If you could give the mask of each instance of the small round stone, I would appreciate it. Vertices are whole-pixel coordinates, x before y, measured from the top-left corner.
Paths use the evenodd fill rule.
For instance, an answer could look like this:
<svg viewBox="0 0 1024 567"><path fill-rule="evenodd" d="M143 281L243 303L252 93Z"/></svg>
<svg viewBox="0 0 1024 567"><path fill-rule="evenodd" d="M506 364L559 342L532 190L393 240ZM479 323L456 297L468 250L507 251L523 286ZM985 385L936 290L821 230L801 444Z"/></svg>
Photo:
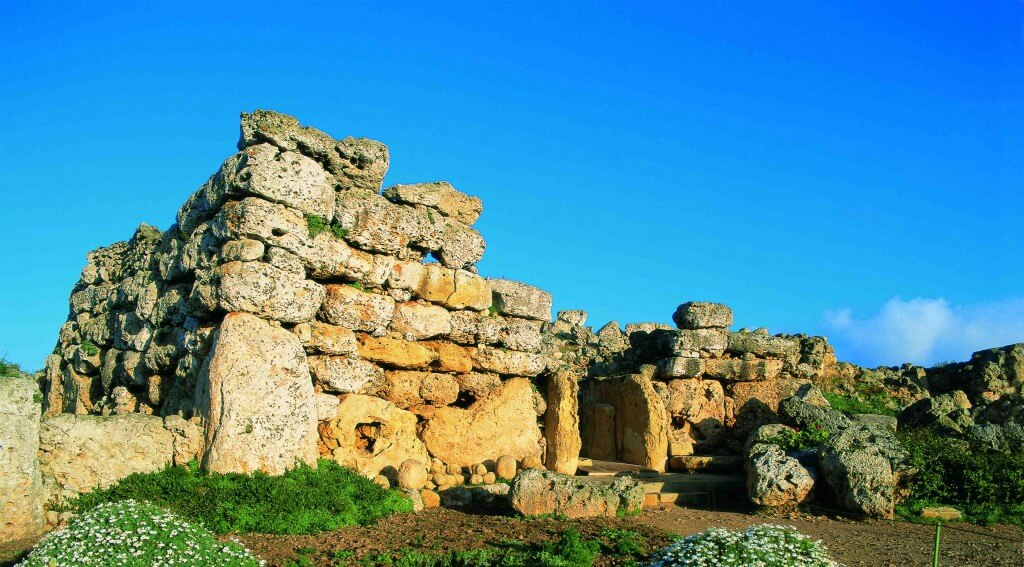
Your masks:
<svg viewBox="0 0 1024 567"><path fill-rule="evenodd" d="M498 478L506 480L511 480L515 475L517 471L517 466L516 459L509 455L502 455L497 461L495 469Z"/></svg>
<svg viewBox="0 0 1024 567"><path fill-rule="evenodd" d="M418 490L422 489L428 479L426 467L419 461L415 459L408 459L401 464L398 471L398 483L400 487L406 490Z"/></svg>
<svg viewBox="0 0 1024 567"><path fill-rule="evenodd" d="M440 505L440 497L437 492L430 490L421 490L420 493L424 509L438 508Z"/></svg>
<svg viewBox="0 0 1024 567"><path fill-rule="evenodd" d="M378 485L383 489L386 490L390 489L391 485L388 478L382 475L377 475L371 480Z"/></svg>

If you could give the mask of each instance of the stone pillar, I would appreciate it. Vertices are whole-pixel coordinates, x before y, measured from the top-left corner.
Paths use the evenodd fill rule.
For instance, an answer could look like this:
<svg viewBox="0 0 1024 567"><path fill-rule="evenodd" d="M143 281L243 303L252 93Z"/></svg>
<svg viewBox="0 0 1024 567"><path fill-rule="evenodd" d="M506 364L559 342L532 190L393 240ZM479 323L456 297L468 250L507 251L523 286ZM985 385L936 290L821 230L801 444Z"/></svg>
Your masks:
<svg viewBox="0 0 1024 567"><path fill-rule="evenodd" d="M591 432L589 451L589 457L595 460L614 461L618 458L615 438L615 407L608 403L597 403L592 405Z"/></svg>
<svg viewBox="0 0 1024 567"><path fill-rule="evenodd" d="M0 541L15 541L33 538L41 534L45 527L43 508L44 499L37 455L39 444L39 426L42 397L37 385L33 380L25 378L0 378Z"/></svg>
<svg viewBox="0 0 1024 567"><path fill-rule="evenodd" d="M545 416L545 434L547 443L546 468L560 473L572 475L576 472L581 445L579 422L578 384L574 374L566 371L559 371L549 378L547 389L547 410Z"/></svg>

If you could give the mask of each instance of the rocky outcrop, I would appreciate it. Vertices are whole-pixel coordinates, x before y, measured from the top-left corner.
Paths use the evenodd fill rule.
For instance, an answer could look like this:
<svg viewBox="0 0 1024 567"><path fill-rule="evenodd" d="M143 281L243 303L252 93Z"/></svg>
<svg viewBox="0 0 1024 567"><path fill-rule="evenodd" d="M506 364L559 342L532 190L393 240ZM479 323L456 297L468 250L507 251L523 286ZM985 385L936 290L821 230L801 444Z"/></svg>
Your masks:
<svg viewBox="0 0 1024 567"><path fill-rule="evenodd" d="M37 455L39 444L39 424L41 412L41 397L36 383L31 379L19 377L0 377L0 541L13 541L27 540L39 535L45 527L43 508L45 497L43 492Z"/></svg>
<svg viewBox="0 0 1024 567"><path fill-rule="evenodd" d="M634 479L620 478L615 483L605 484L538 469L531 469L519 473L512 481L510 487L510 503L518 513L528 516L551 514L563 515L572 518L615 517L617 513L631 513L640 511L643 500L643 485Z"/></svg>

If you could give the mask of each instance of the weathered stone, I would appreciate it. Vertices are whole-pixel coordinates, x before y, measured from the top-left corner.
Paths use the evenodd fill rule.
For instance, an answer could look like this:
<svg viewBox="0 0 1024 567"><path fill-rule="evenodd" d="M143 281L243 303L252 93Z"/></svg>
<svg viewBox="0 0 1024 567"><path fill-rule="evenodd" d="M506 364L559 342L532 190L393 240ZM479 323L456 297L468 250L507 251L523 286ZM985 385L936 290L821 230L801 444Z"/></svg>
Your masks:
<svg viewBox="0 0 1024 567"><path fill-rule="evenodd" d="M696 356L696 353L705 352L711 353L717 356L724 352L728 342L728 333L725 329L711 328L707 329L684 329L659 335L662 352L671 353L676 356L691 357Z"/></svg>
<svg viewBox="0 0 1024 567"><path fill-rule="evenodd" d="M470 373L456 375L455 378L461 391L471 396L475 399L485 398L493 393L501 384L501 379L497 376L492 374Z"/></svg>
<svg viewBox="0 0 1024 567"><path fill-rule="evenodd" d="M397 303L389 328L391 332L399 334L406 340L412 341L427 339L451 333L451 318L449 312L441 306L425 304L413 302Z"/></svg>
<svg viewBox="0 0 1024 567"><path fill-rule="evenodd" d="M906 495L903 484L908 466L908 455L891 432L865 425L854 425L827 439L819 451L819 461L826 480L835 493L839 505L846 510L865 515L892 518L895 505Z"/></svg>
<svg viewBox="0 0 1024 567"><path fill-rule="evenodd" d="M423 205L433 208L442 214L466 225L471 225L476 222L482 212L483 207L482 202L479 198L465 194L457 190L448 181L437 181L439 182L404 185L396 185L386 188L383 192L383 196L395 202L414 205Z"/></svg>
<svg viewBox="0 0 1024 567"><path fill-rule="evenodd" d="M450 268L469 268L481 260L486 248L486 242L477 230L456 221L447 221L441 234L441 246L435 255L442 264Z"/></svg>
<svg viewBox="0 0 1024 567"><path fill-rule="evenodd" d="M900 412L897 417L900 424L905 427L931 427L946 431L953 434L960 434L975 423L969 411L972 405L966 394L959 389L949 393L936 396L926 397L912 404Z"/></svg>
<svg viewBox="0 0 1024 567"><path fill-rule="evenodd" d="M724 437L725 431L725 396L721 384L711 380L678 379L668 382L664 396L666 408L679 428L676 442L681 441L690 447L689 452L673 451L673 455L690 454L697 452L706 452L715 448Z"/></svg>
<svg viewBox="0 0 1024 567"><path fill-rule="evenodd" d="M612 485L599 483L550 471L530 469L519 472L510 484L509 496L512 507L521 514L528 516L555 514L572 518L615 517L619 510L626 513L638 511L643 499L643 485L634 479L624 478Z"/></svg>
<svg viewBox="0 0 1024 567"><path fill-rule="evenodd" d="M730 359L722 358L704 360L704 372L708 377L728 381L744 381L767 380L777 378L782 371L783 361L776 359L743 358L739 359Z"/></svg>
<svg viewBox="0 0 1024 567"><path fill-rule="evenodd" d="M382 388L376 394L391 402L398 408L405 409L422 404L424 401L420 395L420 387L427 372L399 370L386 372Z"/></svg>
<svg viewBox="0 0 1024 567"><path fill-rule="evenodd" d="M747 475L746 485L749 498L755 505L774 507L796 506L813 500L813 493L815 478L813 472L805 467L795 458L788 456L778 445L766 443L758 443L751 448L745 464Z"/></svg>
<svg viewBox="0 0 1024 567"><path fill-rule="evenodd" d="M391 266L388 284L391 288L411 291L418 297L454 309L467 309L482 310L491 307L491 287L487 280L469 271L452 269L438 264L421 264L417 262L394 261Z"/></svg>
<svg viewBox="0 0 1024 567"><path fill-rule="evenodd" d="M693 357L676 357L665 358L659 361L659 375L663 378L696 378L702 375L704 371L704 363L709 359L704 359Z"/></svg>
<svg viewBox="0 0 1024 567"><path fill-rule="evenodd" d="M335 204L334 182L330 175L315 161L295 151L282 151L269 144L257 144L245 148L239 166L244 169L234 179L230 192L254 195L275 203L279 203L307 214L319 216L329 222L334 218Z"/></svg>
<svg viewBox="0 0 1024 567"><path fill-rule="evenodd" d="M448 406L439 408L434 417L425 424L421 436L431 454L450 464L468 466L508 454L520 460L529 456L539 456L541 435L533 409L533 394L529 380L522 378L514 378L504 382L491 396L478 400L465 409Z"/></svg>
<svg viewBox="0 0 1024 567"><path fill-rule="evenodd" d="M331 458L340 464L353 468L369 478L379 474L397 474L398 469L405 460L414 459L424 464L430 460L425 447L416 434L416 416L410 412L399 409L394 404L376 397L350 394L342 397L336 418L319 426L321 442Z"/></svg>
<svg viewBox="0 0 1024 567"><path fill-rule="evenodd" d="M358 339L358 351L361 358L390 367L405 369L421 369L426 368L438 358L438 354L423 344L386 337L376 337L361 335Z"/></svg>
<svg viewBox="0 0 1024 567"><path fill-rule="evenodd" d="M542 343L541 328L544 322L513 317L490 316L479 318L478 337L481 343L491 345L500 345L512 350L535 353L540 351Z"/></svg>
<svg viewBox="0 0 1024 567"><path fill-rule="evenodd" d="M203 364L196 391L195 406L205 423L205 449L203 465L209 471L251 473L258 470L271 474L281 474L299 461L315 466L317 456L316 437L317 418L310 375L301 343L292 333L244 313L231 313L226 316L217 332L209 355Z"/></svg>
<svg viewBox="0 0 1024 567"><path fill-rule="evenodd" d="M327 421L336 417L338 408L340 401L336 395L329 394L321 392L314 393L314 401L316 412L318 422Z"/></svg>
<svg viewBox="0 0 1024 567"><path fill-rule="evenodd" d="M483 346L473 349L469 349L470 356L472 357L475 369L486 372L492 372L505 375L528 376L535 376L544 370L546 363L545 359L540 355L516 351L492 348Z"/></svg>
<svg viewBox="0 0 1024 567"><path fill-rule="evenodd" d="M427 490L425 489L420 491L422 502L423 500L424 509L434 509L440 507L441 503L440 495L432 490Z"/></svg>
<svg viewBox="0 0 1024 567"><path fill-rule="evenodd" d="M164 428L173 435L173 463L177 466L184 466L194 459L200 459L204 452L204 433L200 418L194 418L187 420L176 414L165 416L163 422Z"/></svg>
<svg viewBox="0 0 1024 567"><path fill-rule="evenodd" d="M401 463L398 469L397 478L398 486L406 490L419 490L423 488L428 479L426 467L423 463L415 459L407 459Z"/></svg>
<svg viewBox="0 0 1024 567"><path fill-rule="evenodd" d="M241 261L255 261L262 258L265 251L265 247L263 243L257 240L249 239L241 239L227 242L222 246L221 257L224 262Z"/></svg>
<svg viewBox="0 0 1024 567"><path fill-rule="evenodd" d="M767 331L758 331L750 332L742 331L729 333L727 351L736 354L752 354L759 357L770 357L783 358L799 354L800 345L798 340L790 337L769 335Z"/></svg>
<svg viewBox="0 0 1024 567"><path fill-rule="evenodd" d="M349 285L329 284L326 288L326 297L323 302L323 306L320 311L320 316L328 322L337 325L356 331L368 332L378 336L385 334L395 312L395 301L388 296L366 292Z"/></svg>
<svg viewBox="0 0 1024 567"><path fill-rule="evenodd" d="M339 393L366 393L379 387L383 383L384 371L372 363L364 360L353 359L348 357L322 355L322 356L308 356L308 364L314 383L326 392Z"/></svg>
<svg viewBox="0 0 1024 567"><path fill-rule="evenodd" d="M551 321L552 298L550 294L538 288L519 282L511 280L493 278L488 280L492 289L493 299L493 304L501 314L505 315L545 321Z"/></svg>
<svg viewBox="0 0 1024 567"><path fill-rule="evenodd" d="M669 434L669 414L661 397L655 389L649 378L638 374L625 377L602 380L591 386L590 392L594 408L614 416L614 429L608 430L609 423L595 413L591 427L586 431L592 458L605 458L595 453L595 447L609 445L608 436L612 438L617 457L611 459L644 466L659 471L665 471L668 456ZM600 404L612 404L614 409L610 412Z"/></svg>
<svg viewBox="0 0 1024 567"><path fill-rule="evenodd" d="M831 434L835 434L851 426L852 422L842 413L829 407L824 407L813 405L804 401L800 398L795 396L783 400L779 406L779 414L785 423L806 429L819 427Z"/></svg>
<svg viewBox="0 0 1024 567"><path fill-rule="evenodd" d="M497 459L495 467L495 472L498 478L505 480L511 480L516 475L517 469L517 462L514 456L508 455L503 455Z"/></svg>
<svg viewBox="0 0 1024 567"><path fill-rule="evenodd" d="M673 316L673 320L679 329L727 328L733 324L733 314L731 308L723 304L704 302L686 302L679 306Z"/></svg>
<svg viewBox="0 0 1024 567"><path fill-rule="evenodd" d="M77 496L98 488L106 488L130 474L156 472L171 464L174 452L172 433L164 428L162 419L156 416L132 414L107 417L64 414L42 421L39 432L40 470L52 504L66 504Z"/></svg>
<svg viewBox="0 0 1024 567"><path fill-rule="evenodd" d="M346 231L346 240L361 249L406 259L420 260L422 253L416 253L413 249L428 250L439 250L443 232L447 223L441 218L431 223L431 217L426 210L393 203L374 192L337 192L336 216L339 226Z"/></svg>
<svg viewBox="0 0 1024 567"><path fill-rule="evenodd" d="M242 132L238 147L242 149L255 144L270 143L283 150L290 151L297 150L317 161L337 179L340 189L357 189L378 192L388 168L389 158L387 146L379 142L363 138L347 137L339 141L312 127L302 127L294 117L266 110L257 110L252 113L242 113Z"/></svg>
<svg viewBox="0 0 1024 567"><path fill-rule="evenodd" d="M459 391L458 383L453 376L447 374L433 373L426 373L422 379L419 390L419 395L425 401L440 406L452 404L458 399Z"/></svg>
<svg viewBox="0 0 1024 567"><path fill-rule="evenodd" d="M323 302L325 294L323 287L313 282L282 271L268 264L257 262L231 262L219 267L219 306L226 311L245 311L261 317L289 323L299 323L312 319Z"/></svg>
<svg viewBox="0 0 1024 567"><path fill-rule="evenodd" d="M725 424L727 428L732 428L732 434L739 438L745 438L748 434L759 426L777 421L777 413L780 403L777 384L773 379L764 381L740 382L725 384L726 396L726 417Z"/></svg>
<svg viewBox="0 0 1024 567"><path fill-rule="evenodd" d="M578 401L579 387L575 375L570 372L564 371L555 373L549 377L547 387L547 410L545 414L546 468L564 474L572 475L576 473L581 445L579 425L579 408Z"/></svg>
<svg viewBox="0 0 1024 567"><path fill-rule="evenodd" d="M37 457L39 446L39 428L42 397L36 383L30 379L19 377L0 377L0 541L11 542L30 539L39 536L45 528L45 519L43 513L44 496Z"/></svg>
<svg viewBox="0 0 1024 567"><path fill-rule="evenodd" d="M314 321L297 325L291 330L298 338L307 352L319 353L327 355L352 356L357 355L357 342L354 332L349 328Z"/></svg>
<svg viewBox="0 0 1024 567"><path fill-rule="evenodd" d="M465 348L449 342L439 341L430 341L422 343L425 346L436 352L438 356L433 368L441 372L448 372L467 373L472 371L473 366L473 362L468 350Z"/></svg>

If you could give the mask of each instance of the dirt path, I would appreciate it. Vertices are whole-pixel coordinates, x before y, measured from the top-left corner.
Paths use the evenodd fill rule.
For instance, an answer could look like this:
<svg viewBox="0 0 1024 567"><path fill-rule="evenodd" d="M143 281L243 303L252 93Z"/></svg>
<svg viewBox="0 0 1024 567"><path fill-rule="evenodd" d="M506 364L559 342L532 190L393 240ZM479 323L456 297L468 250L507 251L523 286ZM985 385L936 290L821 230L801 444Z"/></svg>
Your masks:
<svg viewBox="0 0 1024 567"><path fill-rule="evenodd" d="M271 565L282 565L302 550L312 564L335 565L341 552L350 560L405 548L429 553L482 547L505 540L544 541L554 538L569 526L576 526L584 536L593 537L608 528L635 530L644 535L652 546L662 546L673 539L673 534L686 535L712 527L741 528L760 523L775 523L795 526L800 531L824 542L835 559L849 566L888 566L907 567L931 564L934 530L932 526L878 521L855 521L803 515L779 518L735 512L708 511L670 507L663 510L649 510L634 518L608 518L580 521L545 519L525 519L507 516L466 514L448 510L431 510L416 514L394 516L369 527L353 527L314 536L244 535L239 539ZM993 566L1024 567L1024 530L1014 526L985 527L961 525L973 534L946 528L943 532L940 565L982 567ZM598 565L615 565L616 561L603 557ZM987 537L992 535L1015 540L1009 541Z"/></svg>

